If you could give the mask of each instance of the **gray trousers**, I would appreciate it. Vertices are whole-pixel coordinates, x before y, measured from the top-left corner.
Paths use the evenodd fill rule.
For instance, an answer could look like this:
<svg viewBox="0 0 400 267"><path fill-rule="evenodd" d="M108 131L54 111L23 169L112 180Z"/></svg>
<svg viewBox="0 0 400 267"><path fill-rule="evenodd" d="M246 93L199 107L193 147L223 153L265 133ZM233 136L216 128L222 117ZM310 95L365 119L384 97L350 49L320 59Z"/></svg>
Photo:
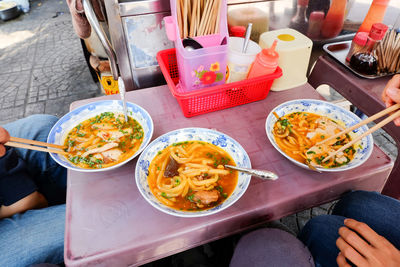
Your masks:
<svg viewBox="0 0 400 267"><path fill-rule="evenodd" d="M309 251L299 239L287 232L279 229L271 228L263 228L251 232L245 235L239 240L230 263L230 267L251 267L256 266L287 267L310 267L314 266L314 261Z"/></svg>

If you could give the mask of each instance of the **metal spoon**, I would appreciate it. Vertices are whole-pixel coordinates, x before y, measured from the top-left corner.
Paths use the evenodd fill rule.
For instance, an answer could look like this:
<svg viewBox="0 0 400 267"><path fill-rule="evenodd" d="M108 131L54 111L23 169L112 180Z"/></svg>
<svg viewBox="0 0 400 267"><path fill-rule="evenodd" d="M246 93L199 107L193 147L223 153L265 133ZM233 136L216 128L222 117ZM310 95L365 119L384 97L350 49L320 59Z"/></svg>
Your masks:
<svg viewBox="0 0 400 267"><path fill-rule="evenodd" d="M189 37L184 39L183 38L182 43L183 47L187 50L190 51L203 48L203 47L200 43L193 39Z"/></svg>
<svg viewBox="0 0 400 267"><path fill-rule="evenodd" d="M123 103L123 110L125 118L125 121L128 122L127 110L125 96L125 92L126 94L124 83L121 77L119 77L118 80L118 84L120 96Z"/></svg>
<svg viewBox="0 0 400 267"><path fill-rule="evenodd" d="M252 28L252 23L249 23L246 30L244 41L242 49L242 53L246 53L247 49L247 48L251 34Z"/></svg>
<svg viewBox="0 0 400 267"><path fill-rule="evenodd" d="M266 180L274 180L278 179L278 175L272 172L264 170L251 169L245 168L229 165L224 165L225 167L230 169L235 170L249 174L260 178Z"/></svg>

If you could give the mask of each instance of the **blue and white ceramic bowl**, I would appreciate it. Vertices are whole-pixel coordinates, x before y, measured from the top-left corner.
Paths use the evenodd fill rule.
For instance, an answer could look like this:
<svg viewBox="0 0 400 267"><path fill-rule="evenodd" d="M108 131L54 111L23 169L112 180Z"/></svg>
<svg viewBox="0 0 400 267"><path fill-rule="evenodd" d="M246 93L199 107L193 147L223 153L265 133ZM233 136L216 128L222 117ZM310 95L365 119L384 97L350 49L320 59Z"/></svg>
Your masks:
<svg viewBox="0 0 400 267"><path fill-rule="evenodd" d="M272 132L274 124L276 123L277 119L273 114L275 111L279 117L295 112L308 112L326 116L332 119L340 121L344 123L346 128L354 125L360 122L361 120L357 115L334 104L325 101L310 99L300 99L298 100L294 100L283 103L272 110L268 116L265 125L267 136L274 147L284 156L292 162L297 165L304 168L309 169L307 165L299 162L286 155L279 147L276 142ZM372 135L369 135L362 139L360 143L356 144L357 151L353 160L346 165L335 168L317 168L318 170L328 172L334 172L350 170L363 164L371 155L373 148L373 140ZM368 126L363 126L355 130L354 129L352 136L360 135L368 130Z"/></svg>
<svg viewBox="0 0 400 267"><path fill-rule="evenodd" d="M105 100L87 104L83 106L79 107L63 116L53 127L50 132L47 141L49 143L58 144L63 145L66 137L69 132L80 123L103 112L110 112L123 113L122 102L117 100ZM63 155L52 153L50 155L57 163L69 169L84 172L94 172L105 171L116 168L128 162L140 154L143 149L147 146L150 141L153 134L153 130L154 128L152 119L146 110L139 106L133 103L127 102L128 115L138 121L143 128L144 134L144 139L138 151L133 155L131 157L120 163L106 168L96 169L87 169L76 166L66 159Z"/></svg>
<svg viewBox="0 0 400 267"><path fill-rule="evenodd" d="M243 147L236 141L227 135L214 130L202 128L184 128L169 132L159 137L150 143L139 157L135 171L136 183L139 190L142 195L152 206L161 211L171 215L182 217L199 217L213 214L225 209L235 203L245 192L250 182L251 177L250 175L239 172L238 183L233 193L223 202L217 206L207 210L193 212L176 210L166 206L157 199L150 190L147 178L149 165L159 151L174 143L185 141L196 140L208 142L220 147L231 155L237 166L242 167L251 168L250 159Z"/></svg>

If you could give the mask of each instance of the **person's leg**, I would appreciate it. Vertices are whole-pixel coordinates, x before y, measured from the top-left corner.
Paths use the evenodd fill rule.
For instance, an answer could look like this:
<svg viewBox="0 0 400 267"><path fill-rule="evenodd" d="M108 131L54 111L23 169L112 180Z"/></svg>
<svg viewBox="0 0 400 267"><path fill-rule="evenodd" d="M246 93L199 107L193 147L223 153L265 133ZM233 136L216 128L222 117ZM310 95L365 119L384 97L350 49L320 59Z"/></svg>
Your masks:
<svg viewBox="0 0 400 267"><path fill-rule="evenodd" d="M30 210L22 214L17 214L9 218L0 220L0 266L6 266L10 267L17 266L28 266L39 263L52 263L57 264L63 262L64 233L65 221L65 205L59 205L37 210Z"/></svg>
<svg viewBox="0 0 400 267"><path fill-rule="evenodd" d="M360 191L354 191L345 195L335 206L332 213L338 215L348 218L351 218L365 223L375 231L386 238L395 246L400 250L400 231L399 227L400 217L400 201L383 195L376 192Z"/></svg>
<svg viewBox="0 0 400 267"><path fill-rule="evenodd" d="M315 266L319 267L321 266L326 267L337 266L336 259L339 252L338 248L336 246L336 241L339 236L338 231L339 227L344 226L344 221L345 217L333 215L322 215L313 218L305 225L299 234L298 237L309 249L314 259Z"/></svg>
<svg viewBox="0 0 400 267"><path fill-rule="evenodd" d="M25 162L27 164L28 170L38 185L40 190L46 197L50 205L65 203L66 173L66 169L55 162L48 153L37 151L17 148L17 153ZM46 142L49 133L54 124L57 122L58 118L54 116L41 114L42 115L33 115L2 126L10 133L11 136Z"/></svg>
<svg viewBox="0 0 400 267"><path fill-rule="evenodd" d="M287 266L291 267L296 266L314 266L313 260L311 255L307 248L294 236L280 229L268 228L264 228L256 230L245 235L241 238L236 247L232 258L230 264L231 267L240 267L244 266L248 267L257 266L276 266L283 267Z"/></svg>
<svg viewBox="0 0 400 267"><path fill-rule="evenodd" d="M400 219L400 202L392 198L380 194L376 192L359 191L355 191L347 194L336 204L331 215L324 215L313 218L305 225L298 236L309 249L314 258L316 266L337 266L336 262L336 258L339 252L336 246L336 241L339 236L338 231L340 227L344 226L344 218L351 218L368 224L374 231L383 236L399 249L400 247L400 232L398 226Z"/></svg>

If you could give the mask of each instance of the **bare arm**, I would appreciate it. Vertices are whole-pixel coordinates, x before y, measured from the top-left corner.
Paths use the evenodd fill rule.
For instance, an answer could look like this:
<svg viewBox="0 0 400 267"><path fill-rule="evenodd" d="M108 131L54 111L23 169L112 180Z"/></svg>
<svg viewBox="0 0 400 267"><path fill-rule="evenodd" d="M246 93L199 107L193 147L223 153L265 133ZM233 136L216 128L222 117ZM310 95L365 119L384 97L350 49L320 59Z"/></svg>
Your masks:
<svg viewBox="0 0 400 267"><path fill-rule="evenodd" d="M15 214L24 212L31 209L37 209L47 207L48 203L44 196L40 193L36 191L18 201L8 206L0 206L0 219L8 217L10 217Z"/></svg>
<svg viewBox="0 0 400 267"><path fill-rule="evenodd" d="M382 94L382 98L386 105L388 107L400 102L400 74L398 74L393 76L391 80L387 83ZM400 118L396 118L394 121L395 125L400 126Z"/></svg>
<svg viewBox="0 0 400 267"><path fill-rule="evenodd" d="M34 209L46 207L48 205L47 201L43 195L36 191L27 196L12 204L8 206L0 206L0 219L12 216L13 214L24 212L30 209ZM9 141L10 136L8 132L4 128L0 127L0 157L4 157L6 150L3 144Z"/></svg>

